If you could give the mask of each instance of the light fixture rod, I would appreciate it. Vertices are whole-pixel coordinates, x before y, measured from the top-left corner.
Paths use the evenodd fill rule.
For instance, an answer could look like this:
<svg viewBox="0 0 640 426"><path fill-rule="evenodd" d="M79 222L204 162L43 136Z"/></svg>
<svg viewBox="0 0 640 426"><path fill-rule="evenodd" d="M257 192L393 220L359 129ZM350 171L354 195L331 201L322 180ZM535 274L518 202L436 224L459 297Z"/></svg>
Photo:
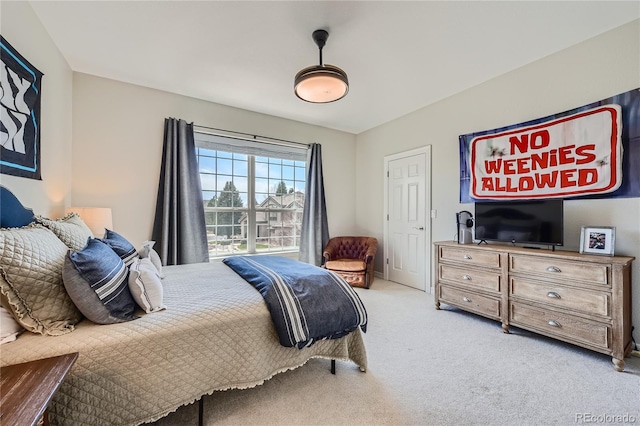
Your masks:
<svg viewBox="0 0 640 426"><path fill-rule="evenodd" d="M323 63L322 50L325 45L329 35L327 31L322 29L318 29L312 33L312 37L315 43L319 49L319 65L323 67Z"/></svg>

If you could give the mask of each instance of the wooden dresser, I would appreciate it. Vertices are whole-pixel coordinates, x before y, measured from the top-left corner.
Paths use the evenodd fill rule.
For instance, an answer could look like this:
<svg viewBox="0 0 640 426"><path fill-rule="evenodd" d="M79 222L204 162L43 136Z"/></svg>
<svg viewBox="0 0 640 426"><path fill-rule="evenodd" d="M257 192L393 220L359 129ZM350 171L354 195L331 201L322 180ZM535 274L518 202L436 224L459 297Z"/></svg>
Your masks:
<svg viewBox="0 0 640 426"><path fill-rule="evenodd" d="M436 249L434 294L436 308L445 303L501 322L504 332L508 333L511 325L610 355L617 371L623 371L624 359L631 352L631 267L634 257L590 255L567 251L556 251L494 245L461 245L451 241L433 243Z"/></svg>

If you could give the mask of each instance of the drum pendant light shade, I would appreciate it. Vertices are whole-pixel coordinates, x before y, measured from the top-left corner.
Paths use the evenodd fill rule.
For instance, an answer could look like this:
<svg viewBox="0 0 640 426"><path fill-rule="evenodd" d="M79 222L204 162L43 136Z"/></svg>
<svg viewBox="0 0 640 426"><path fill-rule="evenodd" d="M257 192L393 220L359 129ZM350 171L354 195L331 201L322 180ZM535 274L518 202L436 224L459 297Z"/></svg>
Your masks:
<svg viewBox="0 0 640 426"><path fill-rule="evenodd" d="M318 66L311 66L304 69L297 73L295 77L294 90L296 96L305 101L313 103L329 103L341 99L348 93L349 87L348 78L345 72L341 69L335 66L329 65L324 65L322 61L322 49L326 43L329 34L324 30L315 30L312 36L319 49L320 60Z"/></svg>

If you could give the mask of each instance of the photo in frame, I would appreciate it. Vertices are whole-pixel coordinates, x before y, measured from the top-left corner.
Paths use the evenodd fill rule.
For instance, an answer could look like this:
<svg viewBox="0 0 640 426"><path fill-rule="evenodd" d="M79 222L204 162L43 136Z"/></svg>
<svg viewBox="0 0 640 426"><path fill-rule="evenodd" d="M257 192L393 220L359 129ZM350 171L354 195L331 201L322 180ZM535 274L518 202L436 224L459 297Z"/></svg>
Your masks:
<svg viewBox="0 0 640 426"><path fill-rule="evenodd" d="M37 69L0 35L0 91L2 98L0 105L0 173L33 179L41 180L40 144L41 124L40 120L41 98L41 86L43 74Z"/></svg>
<svg viewBox="0 0 640 426"><path fill-rule="evenodd" d="M582 226L580 240L580 253L610 256L614 256L615 238L615 227L597 226Z"/></svg>

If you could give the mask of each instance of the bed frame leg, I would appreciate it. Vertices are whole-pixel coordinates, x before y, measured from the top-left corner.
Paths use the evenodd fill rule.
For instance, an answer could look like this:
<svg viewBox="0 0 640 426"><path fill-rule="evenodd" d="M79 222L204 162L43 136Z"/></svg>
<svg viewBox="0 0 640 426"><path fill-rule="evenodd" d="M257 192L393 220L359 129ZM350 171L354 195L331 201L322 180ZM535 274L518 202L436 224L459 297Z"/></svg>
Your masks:
<svg viewBox="0 0 640 426"><path fill-rule="evenodd" d="M331 374L336 374L335 371L335 365L336 367L335 359L332 359L331 362Z"/></svg>
<svg viewBox="0 0 640 426"><path fill-rule="evenodd" d="M203 416L204 406L203 397L200 397L199 402L198 426L203 426Z"/></svg>

